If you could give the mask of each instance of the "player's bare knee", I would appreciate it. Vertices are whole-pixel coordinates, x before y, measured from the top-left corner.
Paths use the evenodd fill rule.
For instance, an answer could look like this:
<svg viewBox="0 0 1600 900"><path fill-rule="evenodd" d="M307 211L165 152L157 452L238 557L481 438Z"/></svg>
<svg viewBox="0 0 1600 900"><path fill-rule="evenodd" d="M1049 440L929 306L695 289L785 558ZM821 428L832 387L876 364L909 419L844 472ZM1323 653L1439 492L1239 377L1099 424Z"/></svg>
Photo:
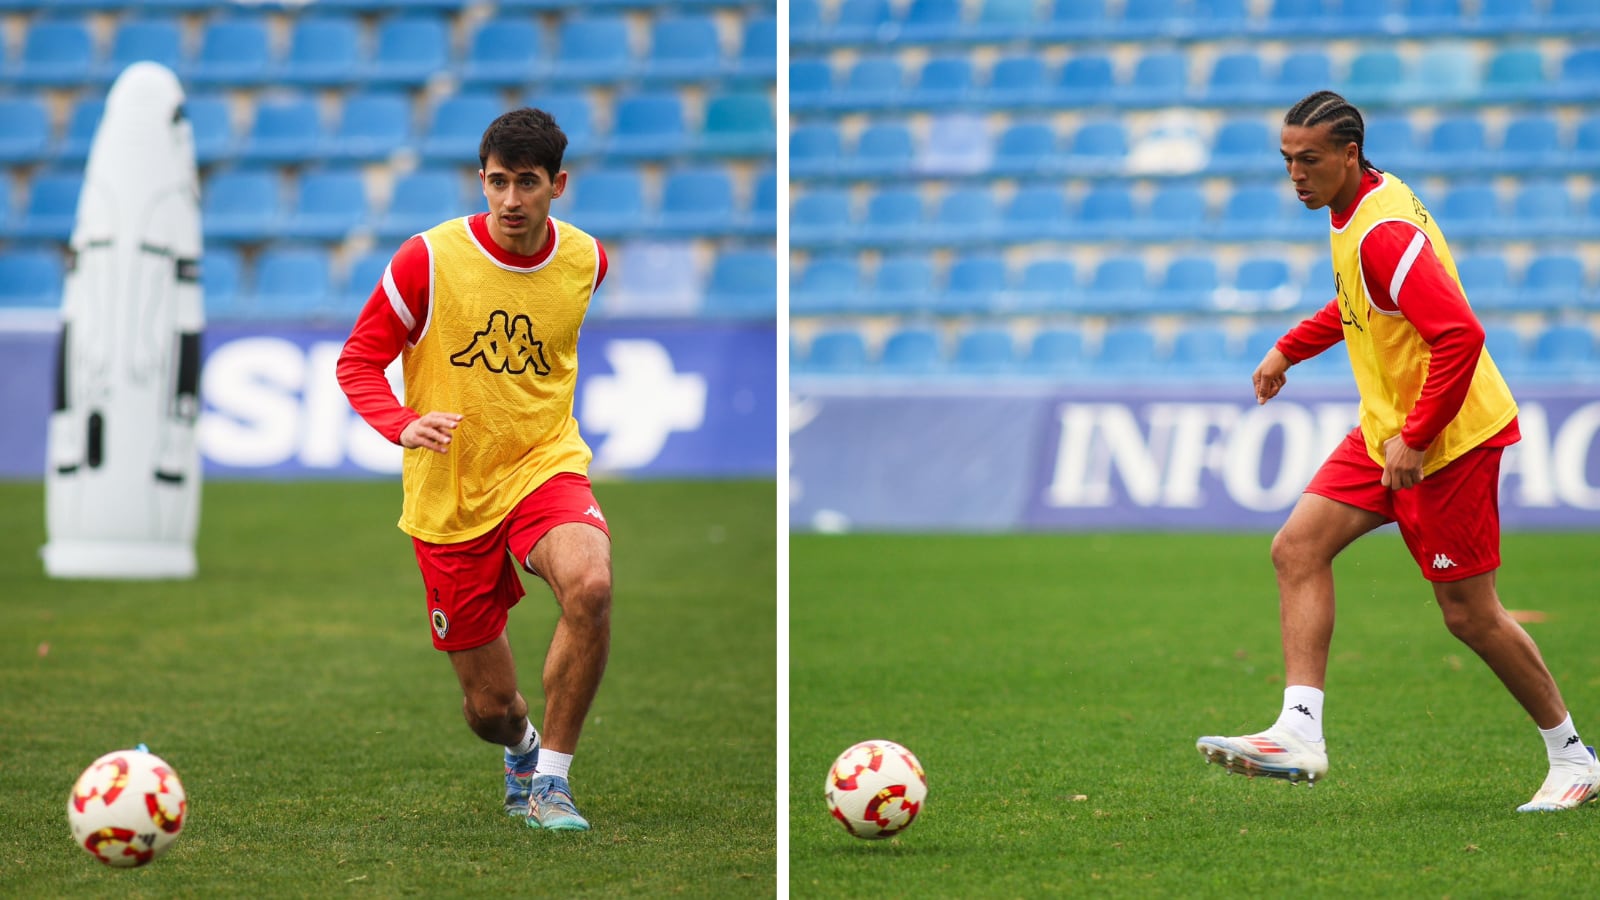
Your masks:
<svg viewBox="0 0 1600 900"><path fill-rule="evenodd" d="M611 575L605 568L596 566L585 570L565 583L559 599L563 617L574 624L590 628L603 628L608 626L611 607L612 590Z"/></svg>

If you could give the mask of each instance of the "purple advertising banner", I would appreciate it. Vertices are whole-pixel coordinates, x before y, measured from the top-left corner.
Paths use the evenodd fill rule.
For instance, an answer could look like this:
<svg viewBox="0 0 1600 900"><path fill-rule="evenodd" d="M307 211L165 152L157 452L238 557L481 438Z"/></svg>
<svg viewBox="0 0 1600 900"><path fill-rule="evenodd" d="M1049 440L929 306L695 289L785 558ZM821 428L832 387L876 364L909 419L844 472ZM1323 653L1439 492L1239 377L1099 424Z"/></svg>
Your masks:
<svg viewBox="0 0 1600 900"><path fill-rule="evenodd" d="M591 471L641 477L772 477L776 464L776 329L773 323L604 321L586 325L580 341L580 369L575 412L595 458ZM201 414L197 438L207 476L238 478L397 476L402 451L379 436L351 410L333 374L348 329L334 327L212 325L206 331L202 345ZM0 411L13 426L13 438L0 447L0 478L42 478L44 470L46 425L51 409L57 337L51 330L0 332ZM399 395L398 363L389 372Z"/></svg>
<svg viewBox="0 0 1600 900"><path fill-rule="evenodd" d="M1357 407L1352 387L1298 384L1264 406L1236 387L1173 385L1074 390L1016 388L868 391L818 382L797 384L791 398L791 523L796 529L831 530L1140 530L1273 529L1281 524L1318 465L1355 424ZM1523 385L1517 388L1523 440L1507 451L1502 466L1501 509L1506 528L1600 528L1600 392L1593 387Z"/></svg>

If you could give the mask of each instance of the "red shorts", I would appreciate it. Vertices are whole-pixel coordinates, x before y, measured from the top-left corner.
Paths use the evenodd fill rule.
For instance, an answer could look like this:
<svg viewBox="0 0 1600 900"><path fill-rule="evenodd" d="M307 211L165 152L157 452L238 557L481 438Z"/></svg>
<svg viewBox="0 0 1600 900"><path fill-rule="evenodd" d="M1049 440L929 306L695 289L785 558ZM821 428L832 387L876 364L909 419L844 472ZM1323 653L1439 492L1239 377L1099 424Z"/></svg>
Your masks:
<svg viewBox="0 0 1600 900"><path fill-rule="evenodd" d="M580 474L564 473L552 477L522 500L495 529L467 541L445 544L432 543L413 538L415 552L423 578L435 648L446 651L473 649L497 639L505 629L509 611L525 593L515 567L524 564L535 544L557 524L582 522L610 533L593 495L590 481Z"/></svg>
<svg viewBox="0 0 1600 900"><path fill-rule="evenodd" d="M1500 520L1498 506L1498 479L1503 447L1477 447L1429 475L1413 488L1393 492L1381 484L1383 468L1369 457L1361 430L1357 428L1331 453L1305 491L1372 512L1398 524L1401 535L1426 579L1432 582L1457 581L1497 569L1500 565Z"/></svg>

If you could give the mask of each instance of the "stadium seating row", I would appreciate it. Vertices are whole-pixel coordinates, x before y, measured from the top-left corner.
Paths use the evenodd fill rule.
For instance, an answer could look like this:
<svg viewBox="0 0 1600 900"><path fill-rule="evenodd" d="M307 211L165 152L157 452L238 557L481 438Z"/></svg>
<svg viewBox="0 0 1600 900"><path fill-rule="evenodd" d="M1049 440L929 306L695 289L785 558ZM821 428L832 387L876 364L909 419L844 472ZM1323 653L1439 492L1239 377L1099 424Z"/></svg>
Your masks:
<svg viewBox="0 0 1600 900"><path fill-rule="evenodd" d="M798 49L895 43L930 45L1027 40L1075 41L1163 39L1217 39L1244 36L1268 38L1399 36L1567 34L1600 30L1600 10L1589 0L1350 0L1269 0L1264 15L1256 14L1252 0L1121 0L984 0L970 4L955 0L844 0L826 5L822 0L790 0L791 44Z"/></svg>
<svg viewBox="0 0 1600 900"><path fill-rule="evenodd" d="M976 117L918 123L899 118L871 119L862 127L847 151L844 131L834 123L797 124L790 132L790 171L797 180L899 178L911 175L992 177L1263 176L1279 172L1277 156L1281 111L1277 116L1235 115L1223 119L1209 136L1186 124L1181 129L1168 122L1140 126L1121 118L1092 117L1067 130L1052 120L1024 117L1007 118L992 135ZM1365 151L1374 164L1401 172L1414 167L1441 176L1512 172L1523 175L1585 173L1600 167L1600 112L1589 113L1569 128L1551 112L1539 111L1516 115L1498 131L1474 113L1441 117L1423 138L1412 118L1375 115L1369 123Z"/></svg>
<svg viewBox="0 0 1600 900"><path fill-rule="evenodd" d="M735 47L729 47L713 14L687 11L655 15L649 23L647 44L641 47L627 16L616 12L566 16L549 33L537 16L501 14L476 22L459 53L454 48L450 19L433 15L388 16L375 24L370 37L360 16L326 14L327 2L318 2L316 14L294 17L285 47L275 46L272 25L264 16L232 14L209 18L192 37L178 17L131 16L118 23L108 47L99 46L90 22L77 18L45 17L28 24L16 57L0 59L4 81L21 86L82 87L106 84L130 62L146 59L164 63L195 88L293 86L420 85L447 74L470 86L513 86L535 81L560 86L592 84L770 81L776 69L776 20L769 14L744 17Z"/></svg>
<svg viewBox="0 0 1600 900"><path fill-rule="evenodd" d="M931 375L1069 377L1074 381L1115 380L1227 379L1246 384L1254 366L1285 331L1286 324L1261 324L1239 337L1220 325L1191 322L1166 341L1153 329L1138 323L1110 326L1095 341L1084 328L1050 325L1021 340L1010 328L989 324L970 325L948 338L940 328L911 323L892 331L876 349L859 328L823 327L808 342L792 341L790 355L796 374L819 376L899 376L926 377ZM1600 354L1593 329L1583 324L1555 323L1527 338L1506 324L1487 327L1486 345L1502 371L1520 378L1546 378L1592 382L1600 378ZM1349 363L1337 348L1294 367L1293 378L1349 378Z"/></svg>
<svg viewBox="0 0 1600 900"><path fill-rule="evenodd" d="M202 281L208 318L216 320L265 319L291 320L320 319L352 321L379 281L392 252L392 247L359 254L344 268L322 246L288 245L266 250L248 264L246 256L230 248L208 248L202 264ZM698 315L771 318L775 313L776 261L771 249L727 248L717 255L707 274L688 269L682 290L691 300L680 312ZM58 309L64 268L61 253L53 248L0 251L0 309ZM610 284L597 298L596 314L626 310L631 300L625 296L630 286Z"/></svg>
<svg viewBox="0 0 1600 900"><path fill-rule="evenodd" d="M443 96L426 111L426 123L419 129L413 125L415 102L404 92L359 91L344 96L335 122L326 124L318 98L310 93L277 94L253 103L250 123L241 133L235 130L232 105L223 94L191 95L186 107L195 131L197 158L204 164L229 161L284 163L387 160L401 154L414 154L427 161L455 163L475 160L483 126L508 107L508 99L491 91L464 91ZM582 92L551 92L543 89L515 100L550 111L569 136L571 158L615 157L628 159L772 157L776 119L770 97L762 91L722 90L706 97L703 114L691 111L679 91L628 92L614 98L606 131L600 130L600 110ZM37 95L0 97L0 164L83 161L104 109L103 96L86 97L73 108L62 135L56 136L45 100Z"/></svg>
<svg viewBox="0 0 1600 900"><path fill-rule="evenodd" d="M422 169L401 175L393 182L391 199L381 207L371 201L363 173L349 169L318 169L301 174L286 193L285 180L277 168L256 168L215 172L204 179L202 220L208 242L260 242L284 239L341 241L353 235L370 233L381 240L400 240L444 220L484 207L476 178L468 167ZM643 173L633 168L594 168L571 177L570 200L560 213L601 238L664 237L730 237L772 235L776 229L776 181L771 171L757 178L743 201L733 174L723 167L695 167L670 170L662 176L659 199L651 199ZM7 213L12 203L5 180L0 180L0 239L65 241L70 235L83 175L81 171L36 173L24 211L12 221Z"/></svg>
<svg viewBox="0 0 1600 900"><path fill-rule="evenodd" d="M1127 181L1095 181L1076 199L1057 182L1024 182L1008 193L987 185L951 187L932 202L923 186L881 185L858 199L850 190L829 185L791 192L790 246L811 250L850 247L898 248L995 245L1042 240L1069 240L1073 242L1215 240L1310 240L1325 236L1328 225L1327 212L1307 210L1290 195L1288 182L1234 184L1223 202L1212 205L1203 186L1193 181L1160 183L1144 197ZM1416 188L1454 240L1499 239L1600 239L1600 191L1590 191L1586 200L1560 180L1523 179L1509 198L1503 197L1493 184L1477 181L1454 184L1434 203L1432 190Z"/></svg>
<svg viewBox="0 0 1600 900"><path fill-rule="evenodd" d="M1302 268L1280 256L1248 256L1228 272L1210 256L1191 253L1174 256L1158 274L1139 254L1110 254L1082 271L1070 256L1037 259L1014 268L1000 255L980 252L956 257L943 267L924 254L885 255L869 276L856 255L845 253L817 256L793 268L789 310L794 315L1008 315L1031 314L1134 315L1216 311L1253 312L1316 307L1332 296L1331 270L1325 255ZM1578 253L1549 252L1534 257L1516 273L1502 254L1471 255L1459 260L1459 273L1471 303L1480 310L1498 312L1571 310L1600 311L1600 292Z"/></svg>

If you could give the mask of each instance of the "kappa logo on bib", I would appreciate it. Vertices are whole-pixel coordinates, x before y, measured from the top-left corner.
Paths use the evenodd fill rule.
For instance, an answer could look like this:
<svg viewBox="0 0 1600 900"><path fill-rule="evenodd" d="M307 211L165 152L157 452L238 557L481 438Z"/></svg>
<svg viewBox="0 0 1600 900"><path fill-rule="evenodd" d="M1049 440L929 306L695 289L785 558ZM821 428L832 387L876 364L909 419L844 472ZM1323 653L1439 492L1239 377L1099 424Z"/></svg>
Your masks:
<svg viewBox="0 0 1600 900"><path fill-rule="evenodd" d="M447 636L449 629L449 622L445 613L442 609L436 608L432 610L431 617L432 626L438 637L442 639Z"/></svg>
<svg viewBox="0 0 1600 900"><path fill-rule="evenodd" d="M551 370L544 356L543 342L533 338L529 316L519 314L512 319L505 310L496 310L491 315L484 329L476 333L468 347L452 355L449 359L454 366L470 368L480 363L491 372L517 375L529 370L540 376L549 375Z"/></svg>

